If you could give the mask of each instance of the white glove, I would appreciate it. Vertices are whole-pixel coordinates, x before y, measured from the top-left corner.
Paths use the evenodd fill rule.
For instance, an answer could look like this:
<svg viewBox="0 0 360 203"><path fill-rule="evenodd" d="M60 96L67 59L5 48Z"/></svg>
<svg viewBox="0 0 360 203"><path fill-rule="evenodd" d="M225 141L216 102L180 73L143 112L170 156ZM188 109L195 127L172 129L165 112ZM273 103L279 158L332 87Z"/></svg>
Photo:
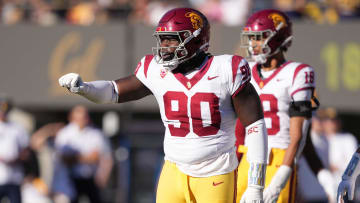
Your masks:
<svg viewBox="0 0 360 203"><path fill-rule="evenodd" d="M244 193L241 198L240 203L263 203L263 188L261 187L255 187L249 186Z"/></svg>
<svg viewBox="0 0 360 203"><path fill-rule="evenodd" d="M292 171L291 167L290 167L286 165L281 165L272 179L268 187L265 188L264 193L264 203L273 203L277 202L279 196L281 191L285 186L290 176Z"/></svg>
<svg viewBox="0 0 360 203"><path fill-rule="evenodd" d="M323 188L329 199L329 202L335 202L335 195L336 193L334 180L333 176L330 171L326 169L323 169L319 171L317 175L317 178L320 184Z"/></svg>
<svg viewBox="0 0 360 203"><path fill-rule="evenodd" d="M84 93L85 89L86 89L86 85L82 80L79 74L75 73L69 73L59 78L59 85L68 89L69 91L73 93L80 94Z"/></svg>
<svg viewBox="0 0 360 203"><path fill-rule="evenodd" d="M118 99L118 92L116 83L113 81L106 81L102 80L89 82L83 82L79 74L75 73L69 73L59 78L59 82L60 86L65 87L71 92L77 94L81 95L93 102L98 103L117 103Z"/></svg>
<svg viewBox="0 0 360 203"><path fill-rule="evenodd" d="M343 179L340 183L338 188L337 195L337 202L340 203L340 202L342 203L349 200L353 200L354 199L355 181L356 180L351 179L345 180ZM347 196L347 198L343 198L346 196Z"/></svg>

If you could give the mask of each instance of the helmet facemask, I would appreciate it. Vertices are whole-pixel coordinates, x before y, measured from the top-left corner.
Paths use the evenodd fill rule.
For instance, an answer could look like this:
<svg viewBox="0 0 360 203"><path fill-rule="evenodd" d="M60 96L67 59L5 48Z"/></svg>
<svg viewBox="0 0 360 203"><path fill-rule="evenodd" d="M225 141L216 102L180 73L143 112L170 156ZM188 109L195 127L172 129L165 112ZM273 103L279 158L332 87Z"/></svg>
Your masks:
<svg viewBox="0 0 360 203"><path fill-rule="evenodd" d="M276 53L274 51L273 54L271 48L268 44L268 43L275 34L273 31L269 30L266 30L262 31L244 31L242 32L241 41L241 48L245 48L246 50L246 59L256 61L254 62L262 64L266 63L268 57ZM260 49L259 50L257 54L254 48L260 45L256 42L258 42L261 41Z"/></svg>
<svg viewBox="0 0 360 203"><path fill-rule="evenodd" d="M187 50L186 46L188 42L195 38L200 34L201 28L197 29L199 30L194 31L194 33L190 33L192 32L188 30L178 31L168 31L170 32L162 31L157 31L152 35L156 38L157 42L157 47L153 47L152 50L153 54L155 57L156 62L159 64L164 64L165 67L171 70L173 70L180 64L186 61L195 56L198 52L197 50L193 55L189 56L189 50ZM179 46L165 47L161 47L161 37L163 36L173 36L177 38L179 42ZM167 54L168 59L166 59L164 54L166 54L171 48L174 48L173 56L171 57ZM201 46L199 51L205 49L205 46ZM208 45L208 43L206 47L207 49Z"/></svg>
<svg viewBox="0 0 360 203"><path fill-rule="evenodd" d="M252 60L256 62L257 63L262 64L266 63L267 59L272 56L276 54L280 51L282 47L289 47L292 39L292 36L290 36L283 41L279 46L271 46L270 44L274 45L274 41L278 40L279 35L279 31L282 27L281 23L276 29L276 31L270 30L270 29L259 31L253 31L245 30L242 32L241 41L241 48L245 48L246 50L246 56L245 56L248 60ZM259 41L263 41L262 42L259 54L255 52L254 47L259 46L255 44Z"/></svg>

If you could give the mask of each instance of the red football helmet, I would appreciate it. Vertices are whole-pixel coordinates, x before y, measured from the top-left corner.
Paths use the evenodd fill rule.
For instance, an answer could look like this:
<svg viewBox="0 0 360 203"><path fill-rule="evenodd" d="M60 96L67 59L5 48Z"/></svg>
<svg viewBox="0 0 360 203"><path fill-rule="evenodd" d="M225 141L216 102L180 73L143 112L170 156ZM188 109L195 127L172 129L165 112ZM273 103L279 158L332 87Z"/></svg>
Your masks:
<svg viewBox="0 0 360 203"><path fill-rule="evenodd" d="M291 44L292 38L292 24L290 20L287 15L282 12L278 10L272 9L267 9L256 12L252 15L248 20L243 30L242 35L242 47L246 47L251 58L257 62L262 64L266 62L267 58L275 54L281 50L286 51ZM259 41L259 40L263 41L261 53L255 53L253 49L255 45L253 40Z"/></svg>
<svg viewBox="0 0 360 203"><path fill-rule="evenodd" d="M157 40L157 47L153 47L153 53L157 62L160 64L164 64L171 70L175 69L177 65L193 57L198 53L202 51L207 51L209 46L210 32L210 26L206 17L200 12L194 9L190 8L177 8L169 11L165 14L161 18L154 34L153 34ZM164 60L162 50L166 50L170 47L161 47L161 36L165 35L169 35L176 36L179 41L179 45L175 47L174 55L171 60Z"/></svg>

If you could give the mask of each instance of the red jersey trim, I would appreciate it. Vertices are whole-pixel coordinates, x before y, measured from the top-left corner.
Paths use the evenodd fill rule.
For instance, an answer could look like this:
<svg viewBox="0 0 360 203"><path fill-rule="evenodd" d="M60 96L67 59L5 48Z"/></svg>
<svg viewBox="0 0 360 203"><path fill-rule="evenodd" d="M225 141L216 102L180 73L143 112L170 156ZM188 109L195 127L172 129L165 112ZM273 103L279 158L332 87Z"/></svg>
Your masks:
<svg viewBox="0 0 360 203"><path fill-rule="evenodd" d="M137 66L134 73L136 76L139 69L140 68L142 63L140 62L142 61L140 61Z"/></svg>
<svg viewBox="0 0 360 203"><path fill-rule="evenodd" d="M147 73L149 66L149 65L152 60L154 56L152 55L147 55L145 56L144 65L144 74L146 79L147 77Z"/></svg>
<svg viewBox="0 0 360 203"><path fill-rule="evenodd" d="M199 72L194 75L191 79L186 78L183 74L179 73L175 73L174 75L178 81L184 85L186 89L190 90L193 86L195 86L200 79L205 75L209 68L212 62L213 58L213 57L214 56L210 57L199 71ZM188 85L189 83L190 85L190 86Z"/></svg>
<svg viewBox="0 0 360 203"><path fill-rule="evenodd" d="M232 58L232 71L233 81L234 83L237 73L239 67L238 67L243 58L243 57L235 55Z"/></svg>
<svg viewBox="0 0 360 203"><path fill-rule="evenodd" d="M304 68L309 67L309 65L307 64L301 64L297 67L296 67L293 78L292 83L293 85L295 80L295 79L298 73Z"/></svg>
<svg viewBox="0 0 360 203"><path fill-rule="evenodd" d="M252 68L252 73L253 77L260 88L260 83L263 82L263 84L261 88L263 87L277 75L285 66L292 62L293 61L288 61L284 63L280 66L280 67L275 70L275 71L271 76L264 80L261 79L258 72L256 66L259 64L255 64Z"/></svg>
<svg viewBox="0 0 360 203"><path fill-rule="evenodd" d="M249 79L242 84L240 86L234 93L232 96L233 99L245 86L246 85L249 83L250 79Z"/></svg>
<svg viewBox="0 0 360 203"><path fill-rule="evenodd" d="M293 97L293 95L300 91L309 90L309 89L314 90L314 87L303 87L305 88L300 88L296 90L291 93L291 97Z"/></svg>

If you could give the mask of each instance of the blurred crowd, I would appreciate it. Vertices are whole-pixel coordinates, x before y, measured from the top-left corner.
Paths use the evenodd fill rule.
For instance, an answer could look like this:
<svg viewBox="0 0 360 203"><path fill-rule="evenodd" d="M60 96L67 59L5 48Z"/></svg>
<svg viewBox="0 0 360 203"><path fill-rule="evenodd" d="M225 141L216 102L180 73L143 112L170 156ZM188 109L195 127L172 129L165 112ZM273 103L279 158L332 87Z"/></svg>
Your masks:
<svg viewBox="0 0 360 203"><path fill-rule="evenodd" d="M244 24L246 19L250 13L260 9L271 8L275 8L286 12L290 17L312 21L321 24L325 23L330 24L335 24L342 20L355 19L360 17L360 0L253 0L2 0L0 3L1 24L11 25L21 23L32 23L46 26L61 23L84 25L101 24L122 21L134 23L142 23L148 25L155 25L159 19L166 11L175 7L192 7L199 10L205 14L211 22L224 24L228 26L240 26Z"/></svg>
<svg viewBox="0 0 360 203"><path fill-rule="evenodd" d="M116 133L116 126L111 124L111 130L99 129L92 124L87 107L80 105L73 107L68 115L68 121L51 122L36 129L31 129L32 124L26 112L21 111L17 108L13 108L13 102L7 97L0 94L0 202L23 203L71 203L86 202L93 203L110 202L109 198L105 198L104 189L109 186L109 177L122 179L116 186L121 196L111 195L111 202L128 202L128 196L129 186L127 181L129 173L114 175L114 164L116 150L122 149L122 159L116 163L123 165L122 161L128 159L128 150L121 146L111 147L116 141L110 140L110 136L105 132ZM111 120L117 122L112 116ZM121 172L118 167L117 172Z"/></svg>

